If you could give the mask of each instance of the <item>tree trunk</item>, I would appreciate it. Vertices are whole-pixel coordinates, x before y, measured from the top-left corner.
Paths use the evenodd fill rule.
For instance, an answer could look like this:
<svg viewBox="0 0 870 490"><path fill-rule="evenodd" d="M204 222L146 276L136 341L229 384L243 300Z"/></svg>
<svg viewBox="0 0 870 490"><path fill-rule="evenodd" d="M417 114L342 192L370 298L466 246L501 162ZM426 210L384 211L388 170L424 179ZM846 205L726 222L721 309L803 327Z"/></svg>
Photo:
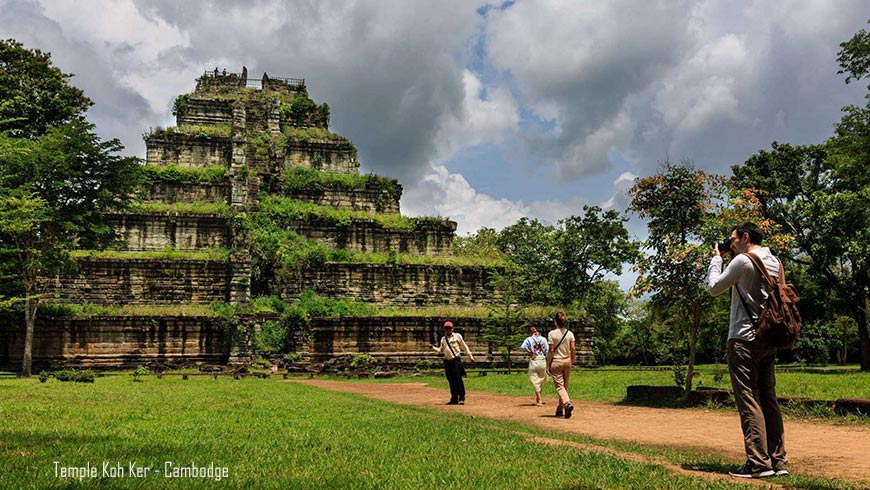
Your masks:
<svg viewBox="0 0 870 490"><path fill-rule="evenodd" d="M688 364L687 369L685 385L685 389L687 393L692 389L694 373L696 348L697 334L699 329L699 325L693 324L690 329L689 350Z"/></svg>
<svg viewBox="0 0 870 490"><path fill-rule="evenodd" d="M32 374L32 348L36 311L38 304L38 300L33 296L34 283L30 281L25 281L25 326L26 330L25 334L24 349L20 377L30 377Z"/></svg>
<svg viewBox="0 0 870 490"><path fill-rule="evenodd" d="M868 299L866 294L861 290L858 295L859 302L854 311L855 315L854 317L857 324L859 340L860 340L861 364L861 371L870 372L870 332L868 332L867 315L867 305Z"/></svg>

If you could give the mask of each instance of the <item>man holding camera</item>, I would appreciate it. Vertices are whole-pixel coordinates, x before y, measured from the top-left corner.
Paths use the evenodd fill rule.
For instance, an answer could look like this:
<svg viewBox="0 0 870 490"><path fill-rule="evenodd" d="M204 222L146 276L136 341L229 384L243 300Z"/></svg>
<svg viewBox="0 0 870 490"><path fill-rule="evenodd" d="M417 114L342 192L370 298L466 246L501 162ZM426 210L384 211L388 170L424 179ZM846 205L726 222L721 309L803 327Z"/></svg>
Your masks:
<svg viewBox="0 0 870 490"><path fill-rule="evenodd" d="M783 423L775 392L775 367L776 348L757 338L754 320L758 318L768 295L762 275L745 254L755 254L772 277L777 277L782 266L779 260L772 255L769 248L761 246L763 235L757 224L746 222L733 227L730 240L714 244L714 254L709 267L709 288L712 296L717 296L732 288L727 354L730 377L743 431L747 461L742 467L729 473L733 477L752 478L788 475L786 453L784 446ZM732 252L733 257L726 269L722 271L723 260L720 253Z"/></svg>

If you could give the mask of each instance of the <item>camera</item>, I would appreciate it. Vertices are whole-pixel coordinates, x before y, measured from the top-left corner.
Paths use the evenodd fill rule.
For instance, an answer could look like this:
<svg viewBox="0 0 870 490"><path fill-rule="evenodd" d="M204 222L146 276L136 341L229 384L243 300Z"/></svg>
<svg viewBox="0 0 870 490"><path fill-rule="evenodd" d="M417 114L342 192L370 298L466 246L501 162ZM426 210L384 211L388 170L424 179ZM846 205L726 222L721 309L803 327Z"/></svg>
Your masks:
<svg viewBox="0 0 870 490"><path fill-rule="evenodd" d="M717 245L720 252L730 252L731 250L731 246L732 240L733 239L729 238L724 239L724 240L716 242L716 246Z"/></svg>

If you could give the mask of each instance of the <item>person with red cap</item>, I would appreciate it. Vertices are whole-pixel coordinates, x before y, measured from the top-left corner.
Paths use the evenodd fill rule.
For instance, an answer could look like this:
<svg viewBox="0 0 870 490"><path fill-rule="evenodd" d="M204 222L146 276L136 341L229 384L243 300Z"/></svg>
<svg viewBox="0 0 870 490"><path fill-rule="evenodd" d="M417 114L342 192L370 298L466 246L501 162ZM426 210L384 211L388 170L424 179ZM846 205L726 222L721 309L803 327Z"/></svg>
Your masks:
<svg viewBox="0 0 870 490"><path fill-rule="evenodd" d="M465 374L465 369L461 361L461 348L464 348L468 355L471 362L476 363L469 348L465 342L461 334L454 332L454 326L452 322L448 321L443 324L444 334L437 348L432 344L428 345L437 352L444 355L444 364L445 374L450 387L451 397L447 405L463 405L465 401L465 388L462 378Z"/></svg>

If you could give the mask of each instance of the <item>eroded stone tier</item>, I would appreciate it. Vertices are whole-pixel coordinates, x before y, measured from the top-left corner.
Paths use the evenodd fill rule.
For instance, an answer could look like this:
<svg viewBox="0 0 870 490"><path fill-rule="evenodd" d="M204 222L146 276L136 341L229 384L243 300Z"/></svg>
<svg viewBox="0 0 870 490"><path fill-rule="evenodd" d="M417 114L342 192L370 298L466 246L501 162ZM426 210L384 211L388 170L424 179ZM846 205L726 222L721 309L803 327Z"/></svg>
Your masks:
<svg viewBox="0 0 870 490"><path fill-rule="evenodd" d="M203 364L226 364L232 349L232 335L228 335L225 327L213 317L107 316L88 318L50 317L38 317L34 331L33 352L33 363L35 370L65 367L96 368L134 368L139 365L152 363L180 365ZM0 366L15 369L20 365L24 339L24 328L0 329Z"/></svg>
<svg viewBox="0 0 870 490"><path fill-rule="evenodd" d="M443 333L442 325L445 320L451 320L463 336L478 361L484 361L491 350L484 338L486 320L478 318L381 317L361 318L315 318L309 323L312 341L308 348L313 360L321 362L337 355L365 352L382 361L392 364L412 365L422 358L430 358L435 366L440 359L428 347L428 343L437 343ZM585 321L569 321L569 328L576 336L577 364L585 366L596 365L592 347L593 326ZM528 360L527 356L517 351L515 361ZM541 320L538 325L552 324L552 320ZM493 355L500 358L497 352Z"/></svg>
<svg viewBox="0 0 870 490"><path fill-rule="evenodd" d="M188 168L194 167L229 166L232 159L232 145L229 136L202 136L177 132L170 132L151 135L146 138L146 164L153 165L175 165Z"/></svg>
<svg viewBox="0 0 870 490"><path fill-rule="evenodd" d="M187 100L186 107L176 115L176 121L178 126L200 126L223 125L230 125L233 120L233 107L231 101L189 97Z"/></svg>
<svg viewBox="0 0 870 490"><path fill-rule="evenodd" d="M370 303L380 306L399 306L414 307L449 304L454 305L473 305L485 303L498 297L489 280L491 271L485 267L475 266L366 264L346 263L327 263L317 267L302 270L298 281L285 286L281 296L288 301L297 300L304 289L312 288L321 296L339 299L343 298Z"/></svg>
<svg viewBox="0 0 870 490"><path fill-rule="evenodd" d="M388 190L377 186L373 186L362 189L347 189L343 188L325 189L302 189L285 192L284 195L301 201L348 210L373 213L398 214L400 210L398 199L393 197ZM401 196L401 187L398 183L394 185L400 190L397 194Z"/></svg>
<svg viewBox="0 0 870 490"><path fill-rule="evenodd" d="M235 264L221 261L202 260L81 257L77 260L81 274L73 276L61 275L47 281L48 301L60 303L91 303L105 305L188 304L209 304L216 300L229 301L233 287L233 275ZM247 263L238 266L250 268Z"/></svg>
<svg viewBox="0 0 870 490"><path fill-rule="evenodd" d="M118 242L114 247L120 250L135 251L162 251L170 249L185 251L201 250L219 247L226 248L230 247L230 238L226 219L222 216L206 214L148 213L139 213L135 214L110 214L107 220L114 228L118 236Z"/></svg>
<svg viewBox="0 0 870 490"><path fill-rule="evenodd" d="M166 204L201 202L226 203L230 197L230 188L229 183L226 178L224 182L212 183L195 183L168 181L154 181L147 188L148 195L144 198L145 202L156 203L168 203Z"/></svg>
<svg viewBox="0 0 870 490"><path fill-rule="evenodd" d="M359 172L359 165L354 148L349 142L339 141L301 141L287 140L285 148L285 154L283 160L284 168L296 166L334 173L355 174Z"/></svg>
<svg viewBox="0 0 870 490"><path fill-rule="evenodd" d="M427 222L418 222L413 229L400 229L386 228L380 223L374 220L353 219L347 224L340 224L333 220L325 218L315 217L309 219L289 221L287 227L305 238L313 239L332 248L358 252L379 253L392 251L417 255L445 257L453 256L451 247L456 227L456 222L431 223Z"/></svg>

